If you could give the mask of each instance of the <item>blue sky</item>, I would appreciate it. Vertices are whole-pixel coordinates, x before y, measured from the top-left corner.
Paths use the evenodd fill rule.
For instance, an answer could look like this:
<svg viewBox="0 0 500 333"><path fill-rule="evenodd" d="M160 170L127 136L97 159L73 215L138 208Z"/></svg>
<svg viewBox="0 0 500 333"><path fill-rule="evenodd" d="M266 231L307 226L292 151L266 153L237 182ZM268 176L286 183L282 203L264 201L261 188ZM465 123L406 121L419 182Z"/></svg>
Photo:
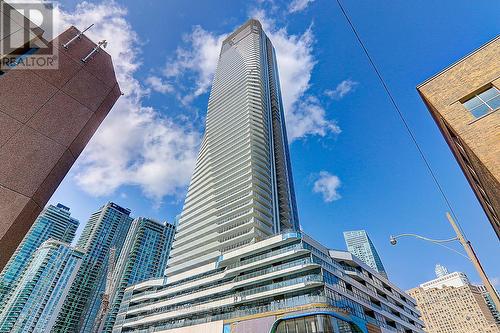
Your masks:
<svg viewBox="0 0 500 333"><path fill-rule="evenodd" d="M125 94L116 105L50 201L67 205L83 225L90 213L109 200L132 209L134 216L144 216L171 221L180 213L201 138L211 79L223 37L252 16L260 19L276 47L291 145L291 154L301 225L305 231L329 247L345 248L342 236L344 230L366 229L377 247L392 281L406 290L434 277L434 264L441 263L453 271L465 271L474 282L479 280L468 261L446 249L414 239L402 240L396 248L389 245L389 234L412 232L436 238L449 238L453 232L445 218L446 207L381 86L334 1L296 1L295 6L279 1L148 1L89 2L63 1L59 8L59 30L71 23L81 29L94 22L96 26L87 34L95 40L106 38L109 42L108 50L114 58L118 78ZM490 277L499 281L498 240L448 148L415 89L416 85L494 37L499 31L498 17L499 1L359 1L343 0L347 9L441 181L468 236L474 245Z"/></svg>

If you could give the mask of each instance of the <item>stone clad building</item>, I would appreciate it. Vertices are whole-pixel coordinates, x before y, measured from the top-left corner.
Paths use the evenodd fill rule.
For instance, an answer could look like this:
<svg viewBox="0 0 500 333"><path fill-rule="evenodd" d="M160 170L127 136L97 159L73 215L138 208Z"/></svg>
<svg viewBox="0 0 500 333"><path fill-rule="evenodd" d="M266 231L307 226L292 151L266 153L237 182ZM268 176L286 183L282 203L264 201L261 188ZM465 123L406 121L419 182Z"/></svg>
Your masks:
<svg viewBox="0 0 500 333"><path fill-rule="evenodd" d="M500 68L499 64L500 52L500 35L478 49L421 84L417 89L446 140L482 206L498 237L500 237L500 111Z"/></svg>
<svg viewBox="0 0 500 333"><path fill-rule="evenodd" d="M469 333L473 332L488 333L500 333L500 327L496 322L494 315L486 302L481 287L472 285L464 274L459 272L454 272L422 284L418 287L408 291L408 294L416 300L418 309L425 324L425 332L430 333Z"/></svg>
<svg viewBox="0 0 500 333"><path fill-rule="evenodd" d="M71 27L51 42L45 40L46 44L51 46L57 59L58 67L49 69L2 68L0 74L0 269L3 268L47 202L121 94L115 75L110 55L101 49L85 62L81 61L97 46L94 42L83 35L65 47L61 46L80 33L75 27ZM23 59L28 55L35 56L45 51L34 46L31 41L44 39L43 30L35 26L9 5L0 0L0 40L1 44L0 61L13 57ZM14 43L21 46L13 51L6 51L6 45ZM19 41L24 35L24 42Z"/></svg>

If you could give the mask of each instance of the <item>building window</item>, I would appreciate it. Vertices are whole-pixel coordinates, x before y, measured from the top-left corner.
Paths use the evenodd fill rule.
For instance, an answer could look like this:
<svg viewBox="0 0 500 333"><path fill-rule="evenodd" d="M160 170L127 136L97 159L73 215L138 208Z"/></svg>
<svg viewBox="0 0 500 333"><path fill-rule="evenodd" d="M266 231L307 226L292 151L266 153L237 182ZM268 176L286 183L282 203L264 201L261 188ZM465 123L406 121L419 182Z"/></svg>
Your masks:
<svg viewBox="0 0 500 333"><path fill-rule="evenodd" d="M295 318L287 318L278 320L278 324L271 329L271 332L276 333L362 333L361 329L356 324L342 320L343 319L336 318L328 314L312 314Z"/></svg>
<svg viewBox="0 0 500 333"><path fill-rule="evenodd" d="M462 101L463 106L475 117L478 118L487 114L495 110L500 107L500 91L494 86L492 86L487 89L479 93L474 94L474 96L466 100Z"/></svg>

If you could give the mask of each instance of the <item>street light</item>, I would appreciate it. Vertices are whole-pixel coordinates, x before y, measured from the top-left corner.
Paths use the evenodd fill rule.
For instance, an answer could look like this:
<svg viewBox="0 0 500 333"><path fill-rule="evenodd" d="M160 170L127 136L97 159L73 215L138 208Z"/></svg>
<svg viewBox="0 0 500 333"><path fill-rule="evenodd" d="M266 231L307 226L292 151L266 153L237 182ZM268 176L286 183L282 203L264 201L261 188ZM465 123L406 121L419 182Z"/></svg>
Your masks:
<svg viewBox="0 0 500 333"><path fill-rule="evenodd" d="M457 253L466 258L472 262L482 281L493 301L497 309L500 309L500 299L496 291L493 287L486 274L469 240L466 239L449 213L447 211L446 215L456 234L456 237L445 239L432 239L415 234L407 233L394 236L390 235L390 242L394 247L397 243L397 239L403 237L413 237L437 244ZM452 242L456 241L460 242L468 256L468 257L456 250L443 244L444 243Z"/></svg>
<svg viewBox="0 0 500 333"><path fill-rule="evenodd" d="M416 234L412 234L406 233L405 234L401 234L396 236L390 236L390 242L392 245L396 245L397 243L397 239L401 237L405 237L410 236L408 237L413 237L428 241L435 243L443 243L455 241L458 241L458 237L450 238L451 239L438 240L425 237Z"/></svg>
<svg viewBox="0 0 500 333"><path fill-rule="evenodd" d="M443 244L444 243L452 242L455 241L459 241L458 237L456 237L448 239L433 239L410 233L403 233L405 234L401 234L394 236L390 235L390 241L391 245L395 246L398 242L397 239L403 237L412 237L420 239L434 243L454 252L468 260L472 260L469 257L458 251L450 247Z"/></svg>

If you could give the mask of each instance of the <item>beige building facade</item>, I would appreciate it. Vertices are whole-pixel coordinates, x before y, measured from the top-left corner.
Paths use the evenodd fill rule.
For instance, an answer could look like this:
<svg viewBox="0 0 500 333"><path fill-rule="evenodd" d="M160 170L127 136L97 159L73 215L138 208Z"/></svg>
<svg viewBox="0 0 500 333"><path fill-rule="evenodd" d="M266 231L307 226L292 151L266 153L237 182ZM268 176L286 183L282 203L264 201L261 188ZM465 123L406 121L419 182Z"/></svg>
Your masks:
<svg viewBox="0 0 500 333"><path fill-rule="evenodd" d="M500 91L500 68L498 60L500 56L500 35L475 51L419 85L417 89L446 140L476 195L481 204L497 235L500 239Z"/></svg>
<svg viewBox="0 0 500 333"><path fill-rule="evenodd" d="M424 322L424 330L428 333L500 333L500 327L496 322L491 310L486 302L480 287L470 284L464 273L455 272L425 283L416 288L409 290L408 294L415 299L417 303L417 307L421 314L421 318Z"/></svg>

